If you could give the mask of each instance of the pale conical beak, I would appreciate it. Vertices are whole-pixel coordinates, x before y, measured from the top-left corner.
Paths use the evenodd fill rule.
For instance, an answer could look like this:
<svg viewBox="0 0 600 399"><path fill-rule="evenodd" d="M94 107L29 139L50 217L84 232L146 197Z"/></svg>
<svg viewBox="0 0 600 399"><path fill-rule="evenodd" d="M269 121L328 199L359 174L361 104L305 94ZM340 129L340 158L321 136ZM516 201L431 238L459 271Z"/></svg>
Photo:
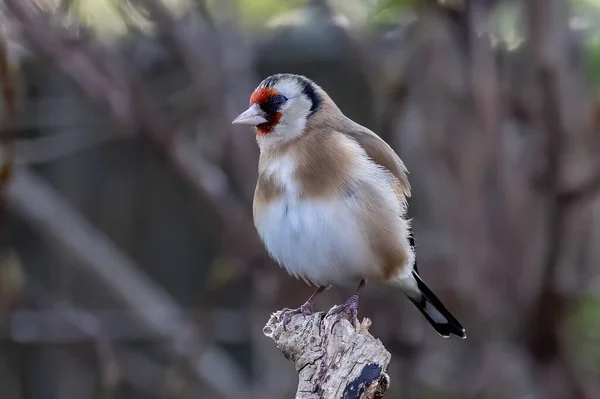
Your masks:
<svg viewBox="0 0 600 399"><path fill-rule="evenodd" d="M255 103L250 106L250 108L241 114L236 118L232 122L232 124L243 124L256 126L257 125L267 122L267 119L265 118L266 114L265 112L261 110L258 104Z"/></svg>

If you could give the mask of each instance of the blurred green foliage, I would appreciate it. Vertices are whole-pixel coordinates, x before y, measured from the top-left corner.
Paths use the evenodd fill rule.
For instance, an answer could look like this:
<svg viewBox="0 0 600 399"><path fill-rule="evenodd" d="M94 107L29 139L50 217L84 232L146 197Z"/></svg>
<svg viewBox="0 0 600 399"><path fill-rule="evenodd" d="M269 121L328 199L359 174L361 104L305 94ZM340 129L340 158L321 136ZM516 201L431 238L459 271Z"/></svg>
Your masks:
<svg viewBox="0 0 600 399"><path fill-rule="evenodd" d="M385 25L398 23L402 15L413 8L418 0L381 0L372 10L366 22L371 25L377 25L381 24Z"/></svg>
<svg viewBox="0 0 600 399"><path fill-rule="evenodd" d="M278 0L256 0L252 1L242 0L235 0L239 11L240 20L243 25L255 27L264 25L270 19L293 9L305 6L308 4L308 0L288 0L284 1Z"/></svg>
<svg viewBox="0 0 600 399"><path fill-rule="evenodd" d="M600 0L572 0L573 8L573 16L571 26L572 28L583 32L585 53L587 65L590 77L595 86L600 85Z"/></svg>
<svg viewBox="0 0 600 399"><path fill-rule="evenodd" d="M586 56L587 66L590 73L590 77L594 85L596 86L600 85L600 40L597 38L588 38L585 43L586 47Z"/></svg>
<svg viewBox="0 0 600 399"><path fill-rule="evenodd" d="M589 296L582 299L576 312L574 312L571 322L571 334L575 347L578 352L584 367L591 371L596 372L600 372L600 298Z"/></svg>
<svg viewBox="0 0 600 399"><path fill-rule="evenodd" d="M72 14L72 20L79 21L92 28L101 39L117 37L127 32L129 24L133 23L139 28L148 28L152 25L135 6L136 0L36 0L46 8L62 12L68 17ZM420 0L380 0L358 1L353 0L339 1L330 0L330 3L337 13L348 15L365 15L360 18L349 18L354 23L363 24L366 28L378 31L402 22L404 17L413 18L411 11ZM571 28L582 33L584 40L585 55L591 81L596 87L600 86L600 0L571 0L572 8ZM239 19L244 28L263 29L267 23L277 17L313 4L311 0L233 0L238 12ZM521 3L514 1L497 2L491 16L491 28L494 42L502 44L505 49L513 50L523 43L525 32ZM179 13L194 5L197 0L161 0L174 12ZM207 7L214 13L221 7L219 0L206 0ZM449 6L458 6L462 0L437 0Z"/></svg>

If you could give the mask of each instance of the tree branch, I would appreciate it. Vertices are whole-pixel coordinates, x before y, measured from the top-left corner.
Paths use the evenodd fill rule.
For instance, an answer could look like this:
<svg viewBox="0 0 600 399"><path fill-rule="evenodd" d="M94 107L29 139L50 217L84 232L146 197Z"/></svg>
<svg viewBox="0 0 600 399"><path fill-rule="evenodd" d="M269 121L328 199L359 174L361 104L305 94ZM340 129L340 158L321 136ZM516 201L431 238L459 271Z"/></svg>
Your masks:
<svg viewBox="0 0 600 399"><path fill-rule="evenodd" d="M235 34L236 28L225 23L217 24L202 1L198 2L182 17L176 17L161 0L131 0L136 4L148 11L149 18L163 31L190 78L193 86L207 110L207 132L219 132L218 136L212 133L211 138L215 143L214 159L221 158L219 164L230 173L232 183L247 201L252 199L255 177L249 174L256 166L257 150L253 138L249 135L238 135L230 122L239 114L240 106L246 106L248 94L256 85L251 66L252 55ZM199 14L209 27L208 31L202 26L196 14Z"/></svg>
<svg viewBox="0 0 600 399"><path fill-rule="evenodd" d="M391 356L380 341L367 332L372 322L366 318L355 328L347 319L340 318L330 312L319 312L309 316L295 315L284 329L281 310L273 314L264 328L263 333L274 341L285 357L293 361L299 377L299 381L296 399L353 399L374 399L383 397L390 385L389 377L386 372Z"/></svg>
<svg viewBox="0 0 600 399"><path fill-rule="evenodd" d="M575 187L564 188L563 190L558 193L558 201L565 207L570 207L576 204L580 205L584 202L593 199L600 191L600 165L597 168L593 170L591 176L586 180Z"/></svg>
<svg viewBox="0 0 600 399"><path fill-rule="evenodd" d="M225 232L234 243L230 248L235 248L235 254L245 259L251 259L264 256L264 248L260 243L250 216L241 201L232 192L226 175L219 167L206 160L190 140L174 134L173 129L161 115L157 101L123 60L90 39L90 43L82 43L65 29L52 23L48 15L32 2L24 0L7 0L6 5L23 27L24 32L35 45L53 60L57 67L78 85L96 105L103 107L109 114L113 123L125 134L141 132L150 138L155 144L161 148L172 164L191 184L196 191L213 209L221 219ZM164 18L170 18L170 14L162 13Z"/></svg>
<svg viewBox="0 0 600 399"><path fill-rule="evenodd" d="M3 37L0 37L0 85L4 111L1 119L0 132L1 132L0 141L2 145L2 162L0 166L0 193L3 194L12 176L14 165L15 152L14 149L16 134L16 124L17 114L15 78L12 72L17 68L18 63L12 64L9 59L8 46Z"/></svg>
<svg viewBox="0 0 600 399"><path fill-rule="evenodd" d="M92 275L112 294L134 311L137 318L148 329L165 339L171 352L188 365L197 378L204 381L226 398L242 397L248 387L242 382L241 373L229 356L218 348L204 343L195 324L186 318L182 310L172 298L146 275L104 235L89 224L87 220L58 195L50 186L34 175L23 170L16 170L14 180L7 192L8 205L42 234L49 237L76 259L76 264Z"/></svg>

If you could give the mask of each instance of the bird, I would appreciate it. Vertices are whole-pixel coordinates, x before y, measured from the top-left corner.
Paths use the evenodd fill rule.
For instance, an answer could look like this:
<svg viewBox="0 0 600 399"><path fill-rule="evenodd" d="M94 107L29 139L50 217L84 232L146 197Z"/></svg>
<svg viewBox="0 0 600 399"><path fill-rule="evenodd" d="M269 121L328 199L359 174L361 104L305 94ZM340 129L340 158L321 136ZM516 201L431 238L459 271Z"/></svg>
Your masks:
<svg viewBox="0 0 600 399"><path fill-rule="evenodd" d="M452 336L466 339L466 330L421 279L416 264L415 242L407 212L411 188L405 164L391 147L375 133L346 116L324 89L306 76L288 73L280 73L266 77L250 95L249 108L233 120L233 124L253 126L259 150L258 175L252 207L254 225L269 255L290 274L317 288L307 301L297 309L283 309L284 327L293 315L313 315L315 297L329 287L356 287L356 291L345 303L334 308L333 313L342 313L350 319L357 320L359 292L368 281L395 287L411 301L439 335L445 338Z"/></svg>

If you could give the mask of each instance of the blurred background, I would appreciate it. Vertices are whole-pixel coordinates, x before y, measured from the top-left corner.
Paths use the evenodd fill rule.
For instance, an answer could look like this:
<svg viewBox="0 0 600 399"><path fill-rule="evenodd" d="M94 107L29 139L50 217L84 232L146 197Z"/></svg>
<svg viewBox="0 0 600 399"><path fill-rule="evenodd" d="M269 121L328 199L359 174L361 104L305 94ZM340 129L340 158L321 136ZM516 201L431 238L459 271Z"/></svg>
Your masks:
<svg viewBox="0 0 600 399"><path fill-rule="evenodd" d="M410 201L421 275L469 331L467 341L441 339L404 296L370 285L362 292L359 316L373 319L372 333L392 352L390 398L600 398L600 109L597 96L600 80L600 0L3 0L0 10L1 151L0 185L0 399L161 398L293 398L297 381L295 370L261 331L272 311L302 305L313 289L289 276L268 258L254 230L250 213L259 153L250 128L230 125L233 118L246 109L251 92L264 77L277 72L304 73L323 87L349 117L377 132L401 155L409 170L414 193ZM320 311L345 300L352 292L333 288L317 299Z"/></svg>

